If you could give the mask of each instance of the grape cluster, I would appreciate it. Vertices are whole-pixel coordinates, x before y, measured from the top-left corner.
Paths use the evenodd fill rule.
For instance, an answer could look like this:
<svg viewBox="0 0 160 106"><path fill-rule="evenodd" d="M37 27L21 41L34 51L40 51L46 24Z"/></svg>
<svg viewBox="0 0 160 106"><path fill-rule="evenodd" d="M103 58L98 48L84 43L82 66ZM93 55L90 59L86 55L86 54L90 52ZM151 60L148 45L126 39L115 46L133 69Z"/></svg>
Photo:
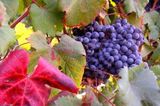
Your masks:
<svg viewBox="0 0 160 106"><path fill-rule="evenodd" d="M145 10L148 12L152 9L154 4L155 0L149 0L148 4L145 6ZM156 4L154 9L158 12L160 13L160 0L158 0L158 2Z"/></svg>
<svg viewBox="0 0 160 106"><path fill-rule="evenodd" d="M86 72L85 70L84 77L96 78L104 80L106 80L108 76L107 72L116 75L120 72L118 71L125 66L130 67L134 67L132 66L138 65L142 62L142 58L138 51L140 45L143 43L144 39L141 30L128 23L126 19L116 19L115 24L109 25L101 25L97 22L95 21L90 24L83 29L82 30L78 29L76 29L73 31L76 36L76 40L81 41L86 51L87 57L87 63L86 67L88 68Z"/></svg>

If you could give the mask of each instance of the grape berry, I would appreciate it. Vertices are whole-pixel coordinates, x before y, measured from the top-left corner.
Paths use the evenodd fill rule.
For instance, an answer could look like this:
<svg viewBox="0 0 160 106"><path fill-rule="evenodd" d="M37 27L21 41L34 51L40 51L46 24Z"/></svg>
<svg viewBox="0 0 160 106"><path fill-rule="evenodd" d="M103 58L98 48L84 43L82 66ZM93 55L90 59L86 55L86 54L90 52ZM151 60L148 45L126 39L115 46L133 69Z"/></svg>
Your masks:
<svg viewBox="0 0 160 106"><path fill-rule="evenodd" d="M120 69L124 67L124 66L131 67L138 65L142 62L142 58L138 51L140 45L143 43L144 39L141 30L130 24L124 19L117 19L115 23L116 24L108 25L101 25L97 22L95 21L90 24L80 31L80 33L76 30L73 31L76 36L76 40L81 41L86 51L87 57L87 66L86 64L87 69L84 74L84 77L87 77L95 79L102 79L104 82L108 77L108 73L115 75L117 75L118 74Z"/></svg>

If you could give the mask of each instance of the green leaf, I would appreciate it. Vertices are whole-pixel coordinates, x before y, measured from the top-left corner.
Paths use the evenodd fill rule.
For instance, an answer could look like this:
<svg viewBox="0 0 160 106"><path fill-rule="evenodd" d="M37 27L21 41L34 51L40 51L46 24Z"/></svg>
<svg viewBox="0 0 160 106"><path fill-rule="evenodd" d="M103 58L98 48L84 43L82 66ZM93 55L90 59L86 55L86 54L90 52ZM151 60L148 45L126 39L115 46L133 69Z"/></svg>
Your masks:
<svg viewBox="0 0 160 106"><path fill-rule="evenodd" d="M141 53L142 57L144 57L151 53L153 50L152 46L151 46L146 43L145 42L142 46Z"/></svg>
<svg viewBox="0 0 160 106"><path fill-rule="evenodd" d="M6 13L6 9L3 3L0 1L0 26L4 25L5 24L7 20L6 19L7 14Z"/></svg>
<svg viewBox="0 0 160 106"><path fill-rule="evenodd" d="M48 34L50 36L55 36L55 34L57 31L61 31L62 29L62 23L63 13L61 12L51 12L44 8L40 8L34 4L31 6L30 15L33 26L35 30L39 30L46 34Z"/></svg>
<svg viewBox="0 0 160 106"><path fill-rule="evenodd" d="M157 40L157 39L160 35L160 22L159 18L160 16L158 12L154 11L150 12L148 12L144 14L144 24L147 24L150 31L150 36L148 36L152 39Z"/></svg>
<svg viewBox="0 0 160 106"><path fill-rule="evenodd" d="M150 60L152 64L155 63L160 63L160 54L159 56L160 52L160 46L158 46L154 51L152 55Z"/></svg>
<svg viewBox="0 0 160 106"><path fill-rule="evenodd" d="M30 41L31 46L35 48L35 49L40 51L44 50L49 49L49 45L47 43L46 37L45 36L42 32L38 31L33 33L32 33L30 37L28 39L29 43Z"/></svg>
<svg viewBox="0 0 160 106"><path fill-rule="evenodd" d="M159 106L160 102L160 94L159 90L160 90L158 85L156 81L156 77L152 71L149 68L146 64L144 64L130 70L126 69L128 68L126 67L120 71L120 76L123 78L118 81L119 87L119 98L117 99L121 99L121 103L124 105L120 105L120 104L117 106L142 106L142 102L151 106Z"/></svg>
<svg viewBox="0 0 160 106"><path fill-rule="evenodd" d="M127 19L129 23L138 27L140 26L140 16L139 18L135 12L133 12L129 14L128 15Z"/></svg>
<svg viewBox="0 0 160 106"><path fill-rule="evenodd" d="M51 48L47 49L38 51L32 51L30 54L30 62L28 68L28 72L31 73L34 69L34 68L36 65L40 57L42 57L46 59L49 63L57 67L58 65L58 64L54 56L55 55Z"/></svg>
<svg viewBox="0 0 160 106"><path fill-rule="evenodd" d="M81 106L81 100L76 97L72 96L67 96L59 98L56 102L55 100L55 105L51 105L54 106Z"/></svg>
<svg viewBox="0 0 160 106"><path fill-rule="evenodd" d="M58 103L60 101L61 97L68 96L68 97L73 97L74 96L73 93L71 93L67 91L62 90L61 92L59 89L56 89L54 88L51 93L53 93L54 92L55 93L50 95L50 96L53 95L51 98L49 99L47 106L55 106L56 104L55 104L55 101L57 101L58 100ZM55 95L54 95L55 94ZM76 97L75 97L76 98ZM59 99L59 100L58 99Z"/></svg>
<svg viewBox="0 0 160 106"><path fill-rule="evenodd" d="M54 48L60 58L60 64L62 68L62 71L69 76L75 81L78 86L80 86L84 71L84 68L86 63L85 54L86 56L85 51L82 44L79 42L66 35L63 35L59 44Z"/></svg>
<svg viewBox="0 0 160 106"><path fill-rule="evenodd" d="M15 35L15 33L13 29L12 29L8 26L4 26L0 27L0 52L3 56L9 48L16 42Z"/></svg>
<svg viewBox="0 0 160 106"><path fill-rule="evenodd" d="M41 32L39 31L32 33L30 37L29 36L28 40L32 47L36 49L36 51L32 52L31 52L30 56L30 60L29 69L28 67L29 72L32 72L33 69L35 65L36 65L39 58L39 57L43 57L44 58L51 64L55 66L57 66L57 64L58 64L56 60L55 53L47 42L45 35Z"/></svg>
<svg viewBox="0 0 160 106"><path fill-rule="evenodd" d="M157 78L158 85L160 86L160 65L155 65L151 67L152 72L153 71Z"/></svg>
<svg viewBox="0 0 160 106"><path fill-rule="evenodd" d="M12 17L16 16L19 4L19 1L17 0L0 0L1 1L2 1L5 6L7 10L6 10L8 15L9 15L10 18L14 18Z"/></svg>
<svg viewBox="0 0 160 106"><path fill-rule="evenodd" d="M46 3L45 7L50 11L53 11L54 12L58 10L58 11L62 10L60 6L60 1L62 0L44 0L45 4Z"/></svg>
<svg viewBox="0 0 160 106"><path fill-rule="evenodd" d="M63 5L65 5L64 7L66 12L65 21L66 21L66 25L70 26L85 25L89 24L93 19L94 21L94 19L98 13L103 7L105 3L105 0L69 0L64 2L65 1L63 0L62 0ZM67 3L67 7L66 5Z"/></svg>
<svg viewBox="0 0 160 106"><path fill-rule="evenodd" d="M25 8L25 0L19 0L19 1L18 14L22 14L24 12Z"/></svg>
<svg viewBox="0 0 160 106"><path fill-rule="evenodd" d="M124 8L126 12L126 13L130 13L135 12L138 16L142 16L145 10L144 9L145 6L148 1L149 0L124 0Z"/></svg>

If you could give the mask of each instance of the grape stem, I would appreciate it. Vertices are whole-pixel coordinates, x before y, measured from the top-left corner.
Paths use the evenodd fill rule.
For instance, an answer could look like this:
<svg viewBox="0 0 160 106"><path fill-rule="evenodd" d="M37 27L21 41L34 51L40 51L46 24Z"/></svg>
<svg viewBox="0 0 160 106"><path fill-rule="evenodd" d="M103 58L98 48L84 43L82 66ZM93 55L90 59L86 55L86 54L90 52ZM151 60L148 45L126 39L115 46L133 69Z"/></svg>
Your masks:
<svg viewBox="0 0 160 106"><path fill-rule="evenodd" d="M124 11L121 3L118 3L117 5L118 11L119 11L122 18L126 18L127 16Z"/></svg>
<svg viewBox="0 0 160 106"><path fill-rule="evenodd" d="M30 7L31 6L28 6L22 15L17 18L10 26L12 28L13 28L26 17L29 15Z"/></svg>
<svg viewBox="0 0 160 106"><path fill-rule="evenodd" d="M110 104L112 105L110 106L116 106L109 100L111 99L109 99L103 94L94 87L92 87L93 89L97 91L100 95L104 97L107 103L108 102Z"/></svg>
<svg viewBox="0 0 160 106"><path fill-rule="evenodd" d="M19 48L19 47L30 43L28 42L24 42L26 43L23 43L19 45L15 46L13 50L15 50Z"/></svg>
<svg viewBox="0 0 160 106"><path fill-rule="evenodd" d="M63 33L68 35L65 24L63 27Z"/></svg>

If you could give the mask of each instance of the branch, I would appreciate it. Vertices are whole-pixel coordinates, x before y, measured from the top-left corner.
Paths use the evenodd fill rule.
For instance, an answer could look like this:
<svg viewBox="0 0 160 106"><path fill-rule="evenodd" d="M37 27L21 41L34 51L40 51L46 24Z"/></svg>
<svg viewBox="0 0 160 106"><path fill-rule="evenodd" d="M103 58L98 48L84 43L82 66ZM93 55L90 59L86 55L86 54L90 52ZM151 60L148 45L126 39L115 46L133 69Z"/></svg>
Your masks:
<svg viewBox="0 0 160 106"><path fill-rule="evenodd" d="M14 21L10 26L12 28L13 28L21 21L26 17L29 15L30 6L28 7L27 7L23 14Z"/></svg>

